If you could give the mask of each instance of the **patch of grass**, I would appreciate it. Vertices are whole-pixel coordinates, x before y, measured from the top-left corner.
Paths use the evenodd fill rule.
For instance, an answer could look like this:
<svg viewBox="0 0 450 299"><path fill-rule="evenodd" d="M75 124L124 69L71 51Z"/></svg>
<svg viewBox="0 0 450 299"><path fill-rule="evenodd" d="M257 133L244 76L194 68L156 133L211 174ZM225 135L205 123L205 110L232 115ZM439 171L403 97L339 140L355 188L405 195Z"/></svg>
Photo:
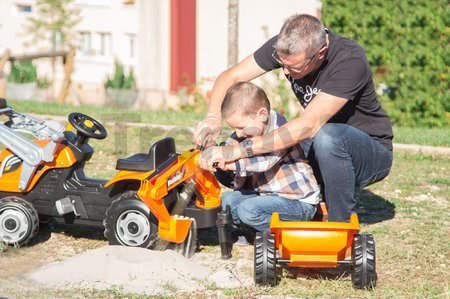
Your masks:
<svg viewBox="0 0 450 299"><path fill-rule="evenodd" d="M0 253L4 252L6 251L8 247L7 244L3 243L5 242L0 241Z"/></svg>
<svg viewBox="0 0 450 299"><path fill-rule="evenodd" d="M413 144L425 145L438 146L443 146L450 147L450 139L449 128L417 128L397 127L393 127L394 135L394 143Z"/></svg>
<svg viewBox="0 0 450 299"><path fill-rule="evenodd" d="M229 296L236 296L240 295L241 291L238 289L226 289L228 290L224 290L224 295Z"/></svg>
<svg viewBox="0 0 450 299"><path fill-rule="evenodd" d="M194 126L203 119L204 115L205 114L191 111L154 111L138 110L134 111L130 110L110 107L100 107L89 105L74 106L69 104L49 103L43 103L34 101L8 100L8 105L13 107L17 112L64 116L68 116L71 112L80 112L93 117L101 121L117 121L126 122L149 123L185 126Z"/></svg>
<svg viewBox="0 0 450 299"><path fill-rule="evenodd" d="M179 290L178 289L175 284L170 282L166 282L161 285L161 288L169 292L170 293L175 293Z"/></svg>
<svg viewBox="0 0 450 299"><path fill-rule="evenodd" d="M446 177L448 178L443 177L445 178L434 178L429 181L430 183L435 184L441 185L450 186L450 178Z"/></svg>

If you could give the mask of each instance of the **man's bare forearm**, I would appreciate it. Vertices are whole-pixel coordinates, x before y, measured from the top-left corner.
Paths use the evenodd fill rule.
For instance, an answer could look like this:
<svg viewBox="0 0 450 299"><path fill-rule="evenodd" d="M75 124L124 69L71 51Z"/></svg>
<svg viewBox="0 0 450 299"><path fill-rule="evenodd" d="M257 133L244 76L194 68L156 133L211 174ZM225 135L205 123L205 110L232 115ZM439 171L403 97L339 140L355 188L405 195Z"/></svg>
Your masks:
<svg viewBox="0 0 450 299"><path fill-rule="evenodd" d="M229 87L233 84L235 80L226 72L220 74L215 82L211 93L211 97L208 108L207 113L208 116L213 116L221 119L221 106L226 93Z"/></svg>
<svg viewBox="0 0 450 299"><path fill-rule="evenodd" d="M255 154L260 154L267 153L284 149L288 148L298 143L303 140L308 139L313 137L315 132L313 126L307 124L304 120L300 119L296 119L291 121L283 126L266 135L259 136L252 139L253 143L252 149Z"/></svg>

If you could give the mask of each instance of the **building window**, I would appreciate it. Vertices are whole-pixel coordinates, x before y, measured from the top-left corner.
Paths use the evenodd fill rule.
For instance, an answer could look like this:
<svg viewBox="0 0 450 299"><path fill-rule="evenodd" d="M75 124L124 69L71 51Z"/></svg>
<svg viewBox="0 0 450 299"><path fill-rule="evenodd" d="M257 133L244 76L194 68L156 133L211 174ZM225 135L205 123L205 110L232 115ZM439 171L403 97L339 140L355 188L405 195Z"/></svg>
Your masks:
<svg viewBox="0 0 450 299"><path fill-rule="evenodd" d="M98 33L99 37L99 52L98 54L102 56L111 56L111 34L109 33Z"/></svg>
<svg viewBox="0 0 450 299"><path fill-rule="evenodd" d="M129 58L135 58L136 52L136 35L134 34L126 34L127 43L128 47L127 53L128 53Z"/></svg>
<svg viewBox="0 0 450 299"><path fill-rule="evenodd" d="M16 4L16 9L18 13L22 13L27 14L32 12L32 6L29 4Z"/></svg>
<svg viewBox="0 0 450 299"><path fill-rule="evenodd" d="M92 52L92 48L91 33L89 32L79 32L79 48L80 52L86 55L90 55Z"/></svg>

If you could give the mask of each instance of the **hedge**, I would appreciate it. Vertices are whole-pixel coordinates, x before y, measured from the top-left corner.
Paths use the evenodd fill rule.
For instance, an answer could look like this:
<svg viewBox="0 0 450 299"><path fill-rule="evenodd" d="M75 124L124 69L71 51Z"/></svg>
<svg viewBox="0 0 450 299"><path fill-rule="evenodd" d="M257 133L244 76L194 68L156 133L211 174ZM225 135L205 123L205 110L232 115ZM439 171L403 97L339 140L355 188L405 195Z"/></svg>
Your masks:
<svg viewBox="0 0 450 299"><path fill-rule="evenodd" d="M354 40L364 47L374 75L375 85L381 101L394 123L398 125L412 127L416 126L437 127L449 126L450 120L449 63L450 58L449 51L450 19L448 2L440 0L400 0L396 1L376 0L360 0L356 1L340 0L323 0L322 9L322 21L333 32Z"/></svg>

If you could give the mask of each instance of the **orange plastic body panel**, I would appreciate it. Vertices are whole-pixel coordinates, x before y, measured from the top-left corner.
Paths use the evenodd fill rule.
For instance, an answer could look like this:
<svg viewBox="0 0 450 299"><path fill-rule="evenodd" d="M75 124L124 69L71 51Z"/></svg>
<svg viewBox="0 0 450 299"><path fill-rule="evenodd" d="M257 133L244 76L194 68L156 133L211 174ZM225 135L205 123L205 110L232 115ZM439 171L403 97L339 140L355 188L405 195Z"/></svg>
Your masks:
<svg viewBox="0 0 450 299"><path fill-rule="evenodd" d="M189 230L192 223L192 219L183 219L169 214L164 204L164 198L168 193L172 189L184 182L192 180L196 183L196 187L202 197L196 200L196 205L201 208L216 208L220 206L220 187L213 174L198 167L198 162L199 150L190 150L182 153L175 162L171 165L169 170L156 175L149 179L143 179L137 194L140 199L146 204L159 221L158 232L161 239L172 242L179 243L183 242L187 236Z"/></svg>
<svg viewBox="0 0 450 299"><path fill-rule="evenodd" d="M37 171L31 179L29 184L25 190L20 190L19 185L20 177L22 169L22 164L16 170L9 172L4 173L0 178L0 191L5 192L27 193L33 189L39 180L48 170L58 168L67 168L73 165L77 161L71 150L68 146L62 144L58 144L55 151L54 155L55 159L51 162L42 162L43 167ZM5 148L0 155L0 163L8 156L14 154L9 150ZM50 140L34 140L35 143L42 147L46 145Z"/></svg>
<svg viewBox="0 0 450 299"><path fill-rule="evenodd" d="M104 185L104 189L120 181L127 181L132 180L141 181L143 180L151 174L154 170L152 170L149 172L139 172L133 171L121 170L110 180Z"/></svg>
<svg viewBox="0 0 450 299"><path fill-rule="evenodd" d="M289 266L296 267L336 267L339 261L344 260L350 256L351 252L351 247L354 235L360 231L359 221L356 214L352 214L349 223L335 222L301 221L281 221L278 213L273 213L271 220L270 227L271 232L275 235L275 245L280 255L280 259L289 260Z"/></svg>

